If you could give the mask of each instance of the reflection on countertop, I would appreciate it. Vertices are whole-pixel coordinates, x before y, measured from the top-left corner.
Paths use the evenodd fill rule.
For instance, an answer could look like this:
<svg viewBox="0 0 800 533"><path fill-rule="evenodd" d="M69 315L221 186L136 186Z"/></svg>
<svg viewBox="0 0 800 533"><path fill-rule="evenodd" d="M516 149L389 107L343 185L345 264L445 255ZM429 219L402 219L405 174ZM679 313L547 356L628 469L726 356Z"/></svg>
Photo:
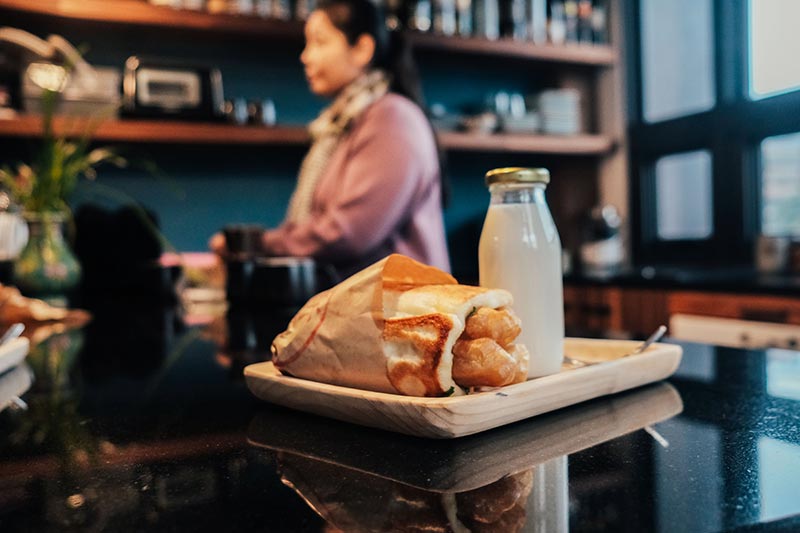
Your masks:
<svg viewBox="0 0 800 533"><path fill-rule="evenodd" d="M163 531L168 530L351 531L361 529L411 531L411 525L458 524L472 531L494 530L545 531L720 531L776 521L787 530L800 528L800 365L800 353L783 350L741 350L686 343L680 369L669 381L576 406L469 437L445 441L431 441L340 423L258 402L247 390L240 372L246 363L267 358L270 338L286 325L287 315L228 314L209 326L186 326L178 309L154 308L95 310L95 321L49 344L46 356L28 358L35 378L23 396L30 409L0 411L0 531L63 530Z"/></svg>

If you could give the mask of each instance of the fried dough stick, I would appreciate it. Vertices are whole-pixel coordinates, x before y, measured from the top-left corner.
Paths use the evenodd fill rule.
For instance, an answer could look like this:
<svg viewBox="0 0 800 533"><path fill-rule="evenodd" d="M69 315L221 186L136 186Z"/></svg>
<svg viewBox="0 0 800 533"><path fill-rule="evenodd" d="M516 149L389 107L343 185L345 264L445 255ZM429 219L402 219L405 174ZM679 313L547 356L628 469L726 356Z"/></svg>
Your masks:
<svg viewBox="0 0 800 533"><path fill-rule="evenodd" d="M480 307L467 318L464 332L462 336L470 339L487 338L494 339L500 346L505 347L511 344L521 332L521 322L519 318L508 309L502 308L498 310L487 307Z"/></svg>
<svg viewBox="0 0 800 533"><path fill-rule="evenodd" d="M511 344L521 331L520 319L507 308L497 310L486 307L479 307L467 318L464 331L453 347L453 378L461 387L497 387L524 381L527 377L527 351L524 346Z"/></svg>
<svg viewBox="0 0 800 533"><path fill-rule="evenodd" d="M463 387L471 387L484 386L497 387L506 385L511 383L516 375L517 363L495 340L486 337L469 340L458 340L453 347L454 356L452 373L454 381Z"/></svg>

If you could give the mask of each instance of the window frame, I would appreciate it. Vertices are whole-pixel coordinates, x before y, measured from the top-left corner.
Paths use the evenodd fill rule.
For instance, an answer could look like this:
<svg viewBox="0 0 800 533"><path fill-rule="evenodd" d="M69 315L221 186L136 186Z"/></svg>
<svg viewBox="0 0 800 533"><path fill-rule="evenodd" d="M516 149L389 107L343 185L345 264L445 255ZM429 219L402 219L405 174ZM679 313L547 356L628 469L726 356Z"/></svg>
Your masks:
<svg viewBox="0 0 800 533"><path fill-rule="evenodd" d="M715 92L716 102L710 110L654 123L645 122L642 101L641 0L625 2L625 34L629 60L627 64L628 118L627 130L629 146L631 237L633 259L635 264L690 264L715 266L753 263L753 242L760 231L761 188L759 147L763 138L800 131L800 112L786 112L800 109L800 89L753 100L749 96L748 41L749 2L730 2L726 0L712 0ZM660 240L657 235L655 162L661 157L696 150L709 150L712 160L712 185L713 233L707 240Z"/></svg>

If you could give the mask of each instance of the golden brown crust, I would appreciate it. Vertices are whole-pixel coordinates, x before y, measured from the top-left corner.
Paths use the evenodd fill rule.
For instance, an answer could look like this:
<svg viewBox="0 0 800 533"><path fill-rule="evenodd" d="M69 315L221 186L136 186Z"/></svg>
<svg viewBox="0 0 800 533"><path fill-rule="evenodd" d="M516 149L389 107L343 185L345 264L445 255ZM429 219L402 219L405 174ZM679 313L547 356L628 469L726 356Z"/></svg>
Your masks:
<svg viewBox="0 0 800 533"><path fill-rule="evenodd" d="M521 324L519 319L510 309L504 308L498 310L487 307L478 307L467 317L464 331L455 344L453 350L453 379L463 387L497 387L521 382L527 380L527 352L524 347L514 345L513 342L521 331Z"/></svg>
<svg viewBox="0 0 800 533"><path fill-rule="evenodd" d="M506 385L511 383L515 376L517 367L516 361L495 341L489 338L481 338L468 340L458 340L455 344L453 350L454 355L452 373L453 379L463 387L475 387L482 386L497 387Z"/></svg>
<svg viewBox="0 0 800 533"><path fill-rule="evenodd" d="M516 370L515 375L510 384L522 383L526 381L528 377L529 361L529 353L526 347L521 344L513 344L505 348L511 356L516 361Z"/></svg>
<svg viewBox="0 0 800 533"><path fill-rule="evenodd" d="M463 338L474 339L485 337L493 339L501 346L505 348L511 344L521 332L521 321L509 308L503 308L498 310L486 307L480 307L467 317Z"/></svg>
<svg viewBox="0 0 800 533"><path fill-rule="evenodd" d="M438 371L450 331L454 325L452 319L442 314L430 314L385 320L383 338L385 342L403 344L408 343L412 349L413 356L399 360L388 366L388 377L393 386L401 393L416 396L438 396L446 393L439 384Z"/></svg>
<svg viewBox="0 0 800 533"><path fill-rule="evenodd" d="M449 274L434 267L428 266L398 254L392 254L387 259L381 274L383 289L402 291L425 285L441 285L458 284L457 280Z"/></svg>

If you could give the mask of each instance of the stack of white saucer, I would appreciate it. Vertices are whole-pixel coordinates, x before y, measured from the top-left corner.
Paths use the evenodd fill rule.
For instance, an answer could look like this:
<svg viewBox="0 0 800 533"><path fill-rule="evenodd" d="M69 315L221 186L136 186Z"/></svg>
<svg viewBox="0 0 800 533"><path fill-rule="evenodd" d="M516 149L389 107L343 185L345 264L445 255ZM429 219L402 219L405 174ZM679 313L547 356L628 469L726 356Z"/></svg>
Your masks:
<svg viewBox="0 0 800 533"><path fill-rule="evenodd" d="M25 402L19 398L30 388L33 381L33 374L30 368L24 361L29 350L29 342L27 338L22 337L9 340L0 346L0 412L10 406L25 408Z"/></svg>
<svg viewBox="0 0 800 533"><path fill-rule="evenodd" d="M538 107L541 120L542 131L547 134L562 135L571 135L580 133L581 129L580 96L576 89L554 89L542 91L538 97Z"/></svg>

